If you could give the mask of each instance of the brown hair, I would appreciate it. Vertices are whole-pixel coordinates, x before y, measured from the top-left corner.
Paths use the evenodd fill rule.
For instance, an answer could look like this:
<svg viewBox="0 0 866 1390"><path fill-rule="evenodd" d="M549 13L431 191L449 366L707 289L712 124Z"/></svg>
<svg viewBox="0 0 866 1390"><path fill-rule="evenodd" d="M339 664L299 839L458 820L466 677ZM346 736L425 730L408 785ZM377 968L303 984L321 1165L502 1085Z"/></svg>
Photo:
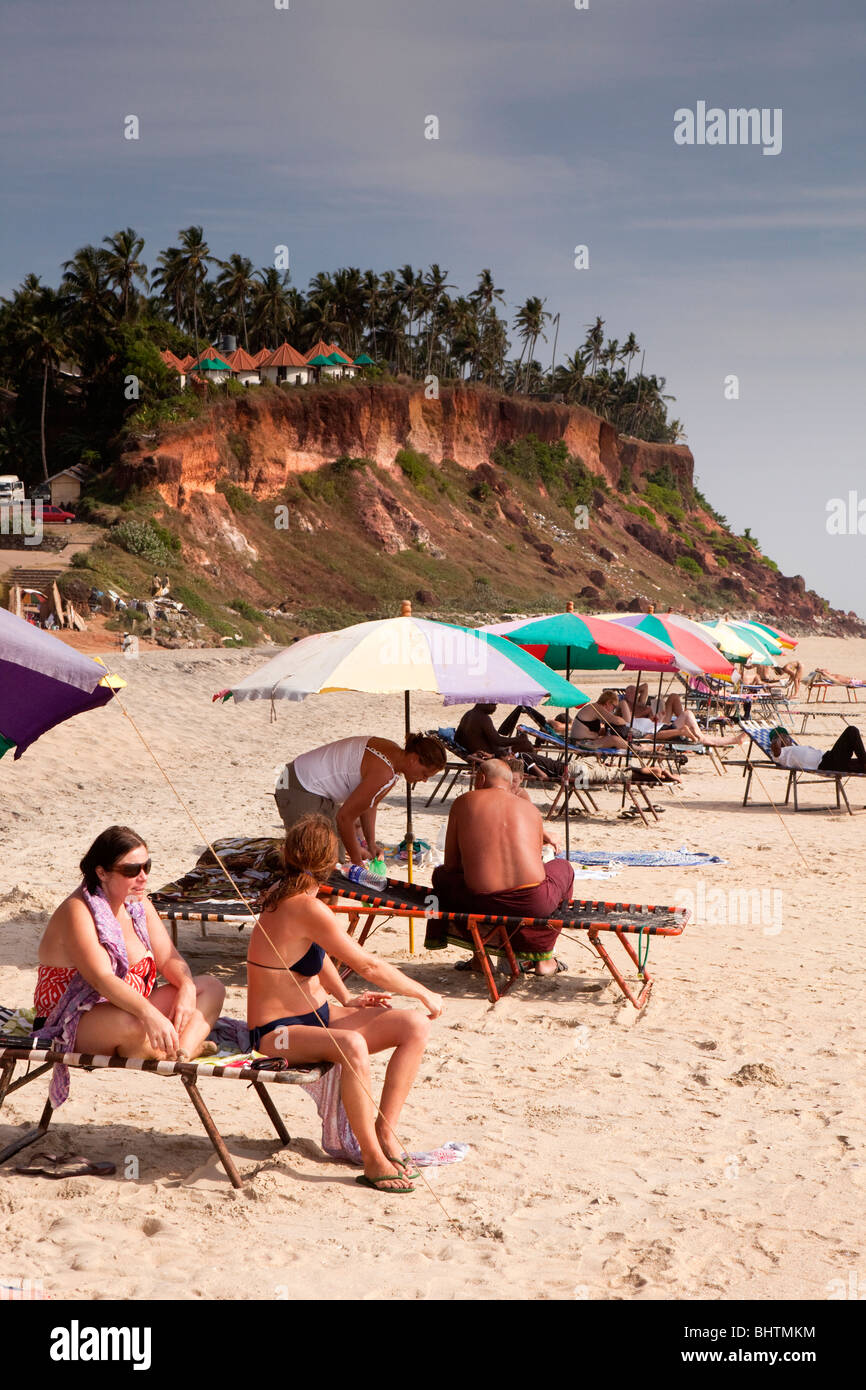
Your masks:
<svg viewBox="0 0 866 1390"><path fill-rule="evenodd" d="M140 846L146 848L146 841L128 826L112 825L102 832L93 842L81 860L79 866L89 893L95 893L100 886L100 881L96 872L97 866L109 871L119 859L131 850Z"/></svg>
<svg viewBox="0 0 866 1390"><path fill-rule="evenodd" d="M619 700L618 692L614 689L604 689L595 704L600 704L613 702L615 705Z"/></svg>
<svg viewBox="0 0 866 1390"><path fill-rule="evenodd" d="M436 735L413 733L409 733L405 741L405 751L409 754L414 754L424 766L437 771L443 770L447 761L447 751Z"/></svg>
<svg viewBox="0 0 866 1390"><path fill-rule="evenodd" d="M301 818L287 830L281 853L281 875L265 893L261 902L261 911L273 910L283 899L295 896L326 881L334 867L338 856L338 841L332 824L325 816L310 814Z"/></svg>

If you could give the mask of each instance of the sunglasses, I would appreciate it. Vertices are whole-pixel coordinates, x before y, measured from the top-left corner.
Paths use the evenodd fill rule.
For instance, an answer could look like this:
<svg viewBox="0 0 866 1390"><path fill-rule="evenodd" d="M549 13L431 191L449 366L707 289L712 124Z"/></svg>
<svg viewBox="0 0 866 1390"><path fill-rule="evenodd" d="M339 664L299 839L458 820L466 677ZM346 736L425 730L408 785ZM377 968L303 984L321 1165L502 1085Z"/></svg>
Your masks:
<svg viewBox="0 0 866 1390"><path fill-rule="evenodd" d="M145 875L149 875L152 867L152 859L148 858L146 861L136 864L121 864L114 866L112 871L121 875L128 879L132 879L138 876L142 871Z"/></svg>

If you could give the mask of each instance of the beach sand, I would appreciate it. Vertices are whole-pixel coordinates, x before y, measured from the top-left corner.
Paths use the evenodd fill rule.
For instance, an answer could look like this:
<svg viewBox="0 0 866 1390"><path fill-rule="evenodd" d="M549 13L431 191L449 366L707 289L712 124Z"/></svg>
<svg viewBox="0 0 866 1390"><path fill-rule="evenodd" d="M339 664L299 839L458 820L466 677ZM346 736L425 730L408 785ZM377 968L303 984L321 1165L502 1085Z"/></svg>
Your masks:
<svg viewBox="0 0 866 1390"><path fill-rule="evenodd" d="M282 1151L255 1096L240 1083L202 1082L203 1093L249 1185L233 1192L178 1080L110 1073L72 1073L72 1093L39 1149L114 1161L117 1177L51 1181L0 1170L0 1278L40 1280L52 1298L200 1299L253 1298L824 1299L854 1272L863 1284L866 1172L858 946L864 819L824 810L776 815L757 786L754 805L743 809L740 769L715 776L708 759L691 758L681 793L656 798L666 808L658 826L616 821L619 797L601 795L602 816L574 825L572 844L587 849L698 848L727 861L701 869L625 869L613 880L579 883L581 896L641 902L690 902L706 908L679 939L653 941L649 961L658 981L646 1012L636 1015L584 942L560 941L569 972L552 979L522 979L494 1009L477 978L452 971L461 951L408 956L406 923L386 924L371 940L375 950L447 997L401 1125L409 1149L460 1139L473 1147L465 1162L437 1170L411 1196L383 1196L355 1186L355 1170L324 1158L313 1103L293 1086L272 1090L294 1140ZM116 663L129 685L122 697L136 727L116 706L81 716L47 734L18 761L0 762L0 1003L31 1004L37 944L47 916L77 882L76 862L97 832L112 822L129 823L146 837L154 862L152 889L191 867L208 837L279 833L271 791L278 768L292 755L334 737L370 731L402 739L402 700L344 694L278 705L273 723L267 703L211 704L211 694L262 664L270 652L159 652ZM243 1017L245 938L235 931L181 927L180 946L195 972L214 971L229 987L225 1011ZM866 641L803 640L800 659L866 676ZM47 1084L41 1080L11 1096L0 1112L0 1146L36 1120ZM454 725L461 714L431 697L414 697L415 728ZM380 812L380 838L397 841L404 830L404 799L397 791ZM415 833L435 843L448 808L417 809ZM135 732L140 730L202 829L195 828ZM731 890L766 896L747 921ZM803 804L831 807L830 787L808 787ZM840 718L810 720L822 748ZM866 725L866 706L833 706ZM863 811L866 788L851 784L852 806ZM765 787L779 798L785 779L769 773Z"/></svg>

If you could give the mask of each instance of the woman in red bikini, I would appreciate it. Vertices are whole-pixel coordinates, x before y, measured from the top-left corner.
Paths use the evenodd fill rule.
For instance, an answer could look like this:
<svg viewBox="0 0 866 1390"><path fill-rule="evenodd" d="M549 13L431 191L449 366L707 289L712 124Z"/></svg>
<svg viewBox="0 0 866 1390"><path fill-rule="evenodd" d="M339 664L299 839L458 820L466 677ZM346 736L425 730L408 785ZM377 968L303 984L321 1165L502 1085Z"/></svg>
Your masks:
<svg viewBox="0 0 866 1390"><path fill-rule="evenodd" d="M64 1046L82 1053L177 1060L198 1056L222 1006L225 991L221 983L211 976L193 977L145 894L151 863L144 840L128 827L112 826L100 834L80 862L84 882L53 912L37 952L39 965L34 1001L37 1014L56 1028L61 1021ZM168 982L157 987L158 973Z"/></svg>

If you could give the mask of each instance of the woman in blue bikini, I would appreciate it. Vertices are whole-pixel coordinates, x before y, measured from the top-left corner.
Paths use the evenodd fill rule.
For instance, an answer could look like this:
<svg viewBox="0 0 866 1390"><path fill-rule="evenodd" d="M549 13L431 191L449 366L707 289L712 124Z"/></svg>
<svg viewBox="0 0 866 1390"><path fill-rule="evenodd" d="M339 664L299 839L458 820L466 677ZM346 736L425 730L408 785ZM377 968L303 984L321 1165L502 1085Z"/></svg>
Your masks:
<svg viewBox="0 0 866 1390"><path fill-rule="evenodd" d="M283 1056L293 1062L329 1061L342 1064L342 1100L365 1163L362 1184L390 1193L413 1191L414 1173L397 1153L396 1126L424 1052L430 1021L442 1014L442 998L358 946L316 894L337 862L337 840L331 824L324 816L306 815L288 830L283 849L283 874L264 898L258 922L251 935L248 956L248 1020L253 1048L271 1057ZM378 988L421 1002L429 1017L414 1010L392 1010L390 993L376 992L350 995L329 956L335 957ZM378 1111L371 1099L370 1054L392 1049Z"/></svg>

